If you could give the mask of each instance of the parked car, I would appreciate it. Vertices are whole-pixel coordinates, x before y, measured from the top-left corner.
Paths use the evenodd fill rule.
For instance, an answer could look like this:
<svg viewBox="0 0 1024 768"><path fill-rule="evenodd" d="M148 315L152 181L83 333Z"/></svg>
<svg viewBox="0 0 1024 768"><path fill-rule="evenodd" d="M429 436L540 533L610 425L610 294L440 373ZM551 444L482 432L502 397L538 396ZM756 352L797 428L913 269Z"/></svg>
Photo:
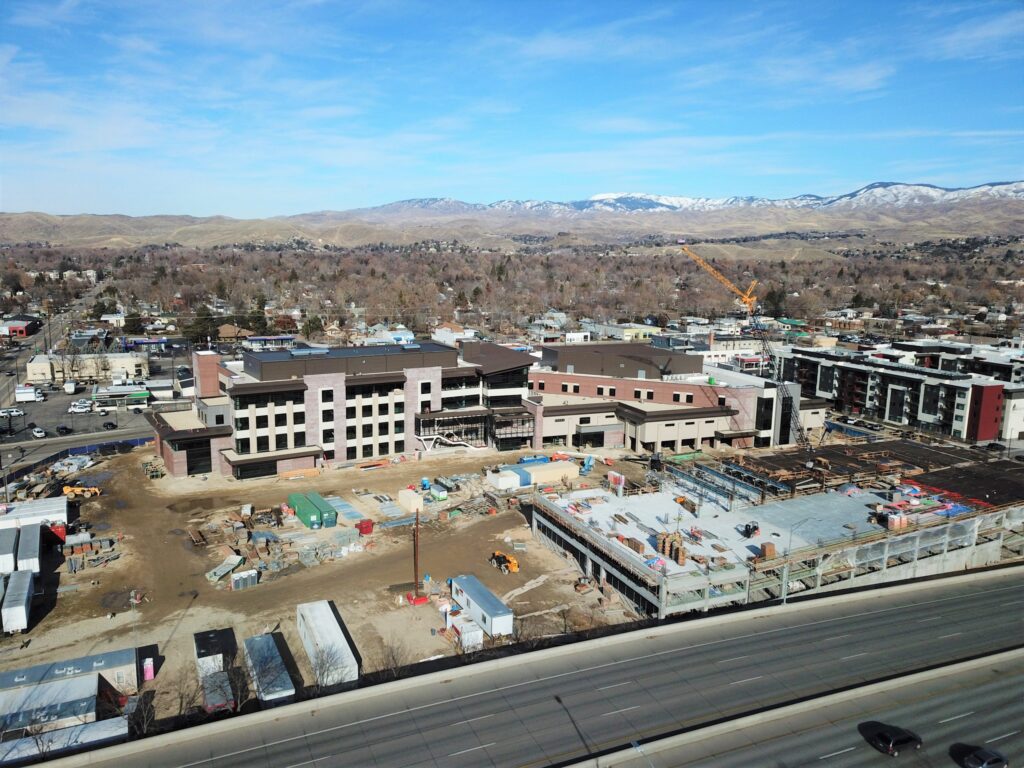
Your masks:
<svg viewBox="0 0 1024 768"><path fill-rule="evenodd" d="M86 414L91 412L91 408L89 406L85 406L78 404L72 404L68 409L68 414Z"/></svg>
<svg viewBox="0 0 1024 768"><path fill-rule="evenodd" d="M34 427L31 431L32 437L36 439L41 439L46 437L46 433L45 430L39 427Z"/></svg>
<svg viewBox="0 0 1024 768"><path fill-rule="evenodd" d="M964 757L962 764L965 768L1008 768L1008 760L1003 754L995 750L979 747Z"/></svg>
<svg viewBox="0 0 1024 768"><path fill-rule="evenodd" d="M102 428L109 431L117 429L117 424L113 422L107 421L102 424Z"/></svg>
<svg viewBox="0 0 1024 768"><path fill-rule="evenodd" d="M11 377L13 377L17 375L18 374L14 371L6 370L8 371L4 371L4 375Z"/></svg>
<svg viewBox="0 0 1024 768"><path fill-rule="evenodd" d="M893 757L897 757L901 751L917 750L922 747L922 739L914 733L902 727L879 724L879 727L867 737L870 744L880 751Z"/></svg>
<svg viewBox="0 0 1024 768"><path fill-rule="evenodd" d="M994 452L1000 452L1006 450L1006 446L1002 444L998 443L989 443L986 447L987 450Z"/></svg>
<svg viewBox="0 0 1024 768"><path fill-rule="evenodd" d="M73 433L73 429L67 425L61 424L55 428L56 434L63 436L69 435Z"/></svg>
<svg viewBox="0 0 1024 768"><path fill-rule="evenodd" d="M26 415L24 411L18 408L12 408L8 409L5 415L11 417L23 417Z"/></svg>

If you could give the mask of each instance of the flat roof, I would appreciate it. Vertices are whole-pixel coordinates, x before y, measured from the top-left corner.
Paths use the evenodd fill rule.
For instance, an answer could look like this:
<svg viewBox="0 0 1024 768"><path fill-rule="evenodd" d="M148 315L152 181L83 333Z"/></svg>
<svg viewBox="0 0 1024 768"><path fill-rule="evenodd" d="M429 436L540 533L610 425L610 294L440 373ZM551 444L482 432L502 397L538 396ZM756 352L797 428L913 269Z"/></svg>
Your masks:
<svg viewBox="0 0 1024 768"><path fill-rule="evenodd" d="M160 416L165 423L175 431L180 431L198 429L204 429L208 426L202 422L194 411L189 410L187 411L161 411Z"/></svg>
<svg viewBox="0 0 1024 768"><path fill-rule="evenodd" d="M123 666L135 665L137 661L135 648L127 648L58 662L44 663L24 668L0 672L0 690L39 684L45 682L64 679L97 673Z"/></svg>
<svg viewBox="0 0 1024 768"><path fill-rule="evenodd" d="M481 583L477 577L471 574L464 574L452 578L452 584L458 586L483 610L485 614L493 618L512 614L512 610L486 587Z"/></svg>
<svg viewBox="0 0 1024 768"><path fill-rule="evenodd" d="M357 346L258 351L245 353L255 359L265 362L276 362L306 359L335 359L392 355L407 353L440 352L451 352L454 348L450 346L431 341L425 341L414 344L389 344L369 346Z"/></svg>

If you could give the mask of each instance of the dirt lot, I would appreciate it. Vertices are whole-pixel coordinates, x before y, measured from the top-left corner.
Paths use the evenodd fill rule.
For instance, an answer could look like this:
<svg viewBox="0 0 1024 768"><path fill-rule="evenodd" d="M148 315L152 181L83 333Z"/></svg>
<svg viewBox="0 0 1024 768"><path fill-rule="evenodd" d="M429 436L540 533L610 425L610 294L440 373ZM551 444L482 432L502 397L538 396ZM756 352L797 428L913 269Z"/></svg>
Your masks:
<svg viewBox="0 0 1024 768"><path fill-rule="evenodd" d="M352 493L356 488L397 497L397 491L424 476L470 474L487 464L514 461L517 455L482 452L449 455L370 471L330 469L313 479L237 481L220 477L146 480L140 465L153 454L143 449L105 460L89 474L110 473L101 497L82 503L81 517L91 522L97 536L121 535L120 560L69 576L59 556L49 556L42 579L45 595L36 602L30 633L0 641L0 667L7 669L129 646L157 646L165 665L157 681L180 668L192 671L192 633L206 629L233 627L237 641L264 631L281 631L294 658L292 666L302 679L309 680L305 656L295 632L295 604L320 599L333 600L356 643L365 671L454 652L452 644L432 631L444 625L434 602L411 608L401 599L413 580L412 527L377 528L364 551L309 568L295 564L286 575L271 574L255 588L236 592L209 584L204 574L222 561L234 537L214 531L244 503L260 509L281 503L290 492L315 490L324 495L340 495L368 517L379 518L376 503ZM463 515L444 523L428 522L421 529L421 570L437 583L462 573L473 573L514 608L524 635L534 636L622 621L628 615L619 601L600 608L596 591L582 597L572 589L578 573L572 563L534 541L520 512L503 508L498 514ZM512 552L515 542L525 542L526 550L514 552L522 565L519 573L504 575L488 565L487 558L495 548ZM185 531L190 527L208 531L208 546L194 547ZM643 467L617 461L615 469L642 480ZM609 468L600 466L580 483L597 484ZM130 604L132 589L144 597L133 611ZM56 588L78 587L58 594Z"/></svg>

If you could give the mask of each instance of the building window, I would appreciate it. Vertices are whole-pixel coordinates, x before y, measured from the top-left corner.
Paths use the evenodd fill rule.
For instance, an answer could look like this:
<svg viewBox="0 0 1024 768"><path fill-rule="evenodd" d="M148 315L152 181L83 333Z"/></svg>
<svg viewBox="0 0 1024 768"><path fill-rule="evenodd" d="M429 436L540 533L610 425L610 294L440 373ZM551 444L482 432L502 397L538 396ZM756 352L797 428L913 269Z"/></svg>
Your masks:
<svg viewBox="0 0 1024 768"><path fill-rule="evenodd" d="M675 392L672 397L672 401L677 403L682 401L681 400L681 394L677 392Z"/></svg>
<svg viewBox="0 0 1024 768"><path fill-rule="evenodd" d="M687 393L685 397L685 403L690 404L694 403L693 402L693 394L691 393Z"/></svg>
<svg viewBox="0 0 1024 768"><path fill-rule="evenodd" d="M388 443L380 443L378 446L378 455L385 455L389 453L389 448Z"/></svg>
<svg viewBox="0 0 1024 768"><path fill-rule="evenodd" d="M353 405L346 408L346 419L356 419L356 409Z"/></svg>
<svg viewBox="0 0 1024 768"><path fill-rule="evenodd" d="M257 453L262 452L269 452L269 437L265 436L256 438L256 449Z"/></svg>
<svg viewBox="0 0 1024 768"><path fill-rule="evenodd" d="M324 451L324 460L333 460L335 457L335 451L329 449Z"/></svg>
<svg viewBox="0 0 1024 768"><path fill-rule="evenodd" d="M219 426L225 424L225 418L224 414L215 414L215 425Z"/></svg>
<svg viewBox="0 0 1024 768"><path fill-rule="evenodd" d="M395 421L394 424L394 434L404 434L404 421Z"/></svg>
<svg viewBox="0 0 1024 768"><path fill-rule="evenodd" d="M287 414L283 413L275 413L275 426L287 426Z"/></svg>
<svg viewBox="0 0 1024 768"><path fill-rule="evenodd" d="M286 450L288 447L288 439L286 434L278 434L275 438L275 450Z"/></svg>
<svg viewBox="0 0 1024 768"><path fill-rule="evenodd" d="M635 389L633 395L636 400L642 399L642 391L638 389Z"/></svg>
<svg viewBox="0 0 1024 768"><path fill-rule="evenodd" d="M714 424L714 420L705 420L704 423L707 424Z"/></svg>
<svg viewBox="0 0 1024 768"><path fill-rule="evenodd" d="M572 387L572 392L576 394L580 393L580 388L579 384L573 384Z"/></svg>
<svg viewBox="0 0 1024 768"><path fill-rule="evenodd" d="M556 424L557 423L565 422L565 418L557 418L554 420Z"/></svg>
<svg viewBox="0 0 1024 768"><path fill-rule="evenodd" d="M605 394L603 386L598 386L596 390L597 394L597 395L602 396Z"/></svg>
<svg viewBox="0 0 1024 768"><path fill-rule="evenodd" d="M653 400L654 392L651 390L647 390L646 393L646 399L649 400Z"/></svg>
<svg viewBox="0 0 1024 768"><path fill-rule="evenodd" d="M385 415L389 414L389 405L386 403L380 403L378 407L378 415Z"/></svg>
<svg viewBox="0 0 1024 768"><path fill-rule="evenodd" d="M394 410L395 415L404 414L404 403L400 402L395 403Z"/></svg>
<svg viewBox="0 0 1024 768"><path fill-rule="evenodd" d="M235 429L240 431L244 431L249 429L249 417L240 417L235 419Z"/></svg>
<svg viewBox="0 0 1024 768"><path fill-rule="evenodd" d="M329 423L334 421L334 409L329 409L322 412L321 421L325 423Z"/></svg>
<svg viewBox="0 0 1024 768"><path fill-rule="evenodd" d="M333 443L334 439L334 429L325 429L322 433L322 443Z"/></svg>
<svg viewBox="0 0 1024 768"><path fill-rule="evenodd" d="M304 416L304 412L295 412L293 415L293 425L300 425L304 424L305 420Z"/></svg>
<svg viewBox="0 0 1024 768"><path fill-rule="evenodd" d="M372 457L373 453L373 445L364 445L361 449L361 456L364 458L368 458Z"/></svg>
<svg viewBox="0 0 1024 768"><path fill-rule="evenodd" d="M362 417L367 418L372 417L373 413L373 405L363 405L362 408Z"/></svg>
<svg viewBox="0 0 1024 768"><path fill-rule="evenodd" d="M721 406L725 406L726 404L726 398L723 396L719 396L718 399L718 405Z"/></svg>
<svg viewBox="0 0 1024 768"><path fill-rule="evenodd" d="M356 426L348 426L346 429L346 439L352 440L356 438Z"/></svg>
<svg viewBox="0 0 1024 768"><path fill-rule="evenodd" d="M305 447L305 432L296 432L294 435L294 447L297 448Z"/></svg>
<svg viewBox="0 0 1024 768"><path fill-rule="evenodd" d="M581 417L578 423L582 425L590 424L591 422L591 417Z"/></svg>
<svg viewBox="0 0 1024 768"><path fill-rule="evenodd" d="M671 428L675 427L675 423L667 423L663 425L666 428Z"/></svg>
<svg viewBox="0 0 1024 768"><path fill-rule="evenodd" d="M235 443L235 447L236 453L241 454L248 454L250 451L250 440L246 438L247 439L236 439Z"/></svg>
<svg viewBox="0 0 1024 768"><path fill-rule="evenodd" d="M561 382L561 391L564 393L568 393L569 389L569 385L568 384L563 382L562 384Z"/></svg>
<svg viewBox="0 0 1024 768"><path fill-rule="evenodd" d="M395 442L394 446L394 450L397 454L404 451L404 440L400 440Z"/></svg>
<svg viewBox="0 0 1024 768"><path fill-rule="evenodd" d="M320 391L320 399L321 403L328 403L333 402L333 390L329 389Z"/></svg>
<svg viewBox="0 0 1024 768"><path fill-rule="evenodd" d="M612 397L616 396L616 388L611 386L608 390L608 395Z"/></svg>
<svg viewBox="0 0 1024 768"><path fill-rule="evenodd" d="M389 432L389 425L386 421L378 424L378 435L387 435Z"/></svg>
<svg viewBox="0 0 1024 768"><path fill-rule="evenodd" d="M362 437L372 437L373 433L373 425L368 424L362 426Z"/></svg>
<svg viewBox="0 0 1024 768"><path fill-rule="evenodd" d="M348 447L346 450L346 457L349 461L358 458L357 451L357 447Z"/></svg>
<svg viewBox="0 0 1024 768"><path fill-rule="evenodd" d="M429 381L420 382L420 394L430 394L432 391L432 383Z"/></svg>
<svg viewBox="0 0 1024 768"><path fill-rule="evenodd" d="M257 429L264 428L268 428L268 418L265 414L260 416L256 416L255 425Z"/></svg>
<svg viewBox="0 0 1024 768"><path fill-rule="evenodd" d="M540 381L539 383L538 381L538 388L541 392L545 390L545 383L544 381Z"/></svg>

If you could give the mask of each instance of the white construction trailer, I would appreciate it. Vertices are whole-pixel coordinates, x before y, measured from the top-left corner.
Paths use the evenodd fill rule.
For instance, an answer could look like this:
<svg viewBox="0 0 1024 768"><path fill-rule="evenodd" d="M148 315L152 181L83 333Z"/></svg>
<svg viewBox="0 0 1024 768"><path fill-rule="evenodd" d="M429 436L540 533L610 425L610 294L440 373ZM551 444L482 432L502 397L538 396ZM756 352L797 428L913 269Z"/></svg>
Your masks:
<svg viewBox="0 0 1024 768"><path fill-rule="evenodd" d="M315 682L318 686L327 687L356 682L360 674L359 663L351 648L330 604L326 599L309 603L299 604L296 609L297 630L308 657Z"/></svg>
<svg viewBox="0 0 1024 768"><path fill-rule="evenodd" d="M460 575L452 579L452 598L469 617L488 635L492 637L509 636L513 634L514 615L511 609L489 590L474 575Z"/></svg>
<svg viewBox="0 0 1024 768"><path fill-rule="evenodd" d="M34 580L32 571L17 571L10 576L0 609L0 619L5 633L10 634L17 632L23 632L28 629L32 597L33 597Z"/></svg>
<svg viewBox="0 0 1024 768"><path fill-rule="evenodd" d="M0 574L9 574L17 570L17 560L16 556L18 536L19 532L17 528L10 528L6 529L0 529Z"/></svg>
<svg viewBox="0 0 1024 768"><path fill-rule="evenodd" d="M30 525L21 527L17 547L17 571L29 571L36 575L40 573L41 526L37 525Z"/></svg>

